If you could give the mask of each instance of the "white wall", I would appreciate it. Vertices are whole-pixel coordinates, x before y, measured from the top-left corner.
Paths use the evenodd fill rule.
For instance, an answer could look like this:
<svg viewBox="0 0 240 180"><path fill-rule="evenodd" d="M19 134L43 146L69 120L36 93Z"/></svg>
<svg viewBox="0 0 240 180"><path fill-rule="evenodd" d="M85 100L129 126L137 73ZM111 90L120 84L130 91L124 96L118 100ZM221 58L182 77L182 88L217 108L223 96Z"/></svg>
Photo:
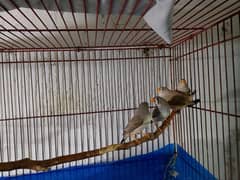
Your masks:
<svg viewBox="0 0 240 180"><path fill-rule="evenodd" d="M156 88L165 85L169 86L169 50L150 50L148 58L144 53L142 49L136 50L89 51L79 52L74 51L56 52L33 52L1 53L0 82L0 119L0 139L1 151L0 156L1 162L11 161L28 157L35 159L47 159L53 157L85 151L91 150L114 143L119 143L122 137L122 131L128 120L132 115L134 111L124 109L137 107L139 103L150 100L150 97L154 96ZM172 142L171 128L166 133L157 140L143 144L135 148L129 150L111 153L98 157L87 159L77 164L86 164L101 161L111 161L152 151ZM78 114L83 113L110 110L119 110L121 111L89 114ZM16 173L21 174L23 171L12 171L11 176ZM65 62L52 62L56 60L65 60ZM49 115L50 117L35 117ZM38 61L49 61L44 63ZM23 119L14 120L19 117ZM3 120L10 117L10 120ZM53 115L63 115L53 117ZM25 170L24 173L29 172Z"/></svg>

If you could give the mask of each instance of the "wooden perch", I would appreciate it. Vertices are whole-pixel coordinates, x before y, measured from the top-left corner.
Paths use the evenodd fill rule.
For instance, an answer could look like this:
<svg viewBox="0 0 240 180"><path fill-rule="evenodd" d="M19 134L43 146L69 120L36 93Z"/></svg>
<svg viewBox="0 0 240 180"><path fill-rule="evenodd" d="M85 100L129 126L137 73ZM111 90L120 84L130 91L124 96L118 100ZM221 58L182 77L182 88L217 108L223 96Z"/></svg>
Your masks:
<svg viewBox="0 0 240 180"><path fill-rule="evenodd" d="M46 160L32 160L28 158L27 158L20 160L9 162L0 163L0 171L8 171L18 169L29 169L37 171L43 171L47 170L52 166L78 160L82 160L88 158L101 155L112 151L128 149L128 148L136 146L143 143L147 141L156 139L170 124L171 120L173 120L174 116L175 116L176 112L172 112L169 116L155 132L146 134L142 137L140 138L127 143L121 144L117 144L109 145L105 147L98 149L90 151L69 155L58 157Z"/></svg>

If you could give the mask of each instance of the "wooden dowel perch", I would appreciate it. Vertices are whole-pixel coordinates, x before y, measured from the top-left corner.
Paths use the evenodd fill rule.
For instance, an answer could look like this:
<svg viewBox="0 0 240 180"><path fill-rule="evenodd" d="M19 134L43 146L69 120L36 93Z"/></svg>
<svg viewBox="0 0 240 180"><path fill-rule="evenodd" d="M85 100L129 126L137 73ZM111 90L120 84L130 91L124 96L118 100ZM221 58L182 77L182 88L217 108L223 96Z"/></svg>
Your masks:
<svg viewBox="0 0 240 180"><path fill-rule="evenodd" d="M147 141L156 139L170 124L171 120L173 120L174 116L175 116L176 112L172 112L169 116L155 132L146 134L142 137L140 138L127 143L121 144L117 144L109 145L105 147L98 149L90 151L69 155L58 157L46 160L32 160L28 158L27 158L20 160L9 162L0 163L0 171L8 171L18 169L29 169L37 171L43 171L47 170L52 166L69 162L78 160L82 160L88 158L101 155L112 151L128 149L128 148L136 146L143 143Z"/></svg>

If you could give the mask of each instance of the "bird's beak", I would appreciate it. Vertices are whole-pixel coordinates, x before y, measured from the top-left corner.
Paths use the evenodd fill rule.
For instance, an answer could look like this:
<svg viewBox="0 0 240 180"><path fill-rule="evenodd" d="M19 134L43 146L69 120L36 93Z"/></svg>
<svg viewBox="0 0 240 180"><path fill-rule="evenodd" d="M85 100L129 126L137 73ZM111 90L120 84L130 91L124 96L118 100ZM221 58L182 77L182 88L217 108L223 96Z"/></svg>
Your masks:
<svg viewBox="0 0 240 180"><path fill-rule="evenodd" d="M153 96L150 100L151 103L155 103L156 101L156 100Z"/></svg>
<svg viewBox="0 0 240 180"><path fill-rule="evenodd" d="M160 93L161 89L162 88L158 88L156 89L157 93Z"/></svg>

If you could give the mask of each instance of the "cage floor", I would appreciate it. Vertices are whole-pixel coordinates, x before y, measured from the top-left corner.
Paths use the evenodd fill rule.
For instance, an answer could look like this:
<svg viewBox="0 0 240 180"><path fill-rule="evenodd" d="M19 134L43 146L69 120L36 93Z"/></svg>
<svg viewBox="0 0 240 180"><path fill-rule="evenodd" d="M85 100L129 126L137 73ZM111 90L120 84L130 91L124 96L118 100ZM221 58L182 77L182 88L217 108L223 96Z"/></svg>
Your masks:
<svg viewBox="0 0 240 180"><path fill-rule="evenodd" d="M182 148L178 145L178 154L176 158L174 158L174 144L170 144L154 152L143 155L137 156L114 162L97 164L93 165L80 166L40 173L13 177L5 179L40 179L38 180L47 179L56 179L60 180L69 179L94 180L96 179L113 180L130 180L134 179L143 180L176 179L185 179L183 180L192 179L216 179L213 175L194 159Z"/></svg>

